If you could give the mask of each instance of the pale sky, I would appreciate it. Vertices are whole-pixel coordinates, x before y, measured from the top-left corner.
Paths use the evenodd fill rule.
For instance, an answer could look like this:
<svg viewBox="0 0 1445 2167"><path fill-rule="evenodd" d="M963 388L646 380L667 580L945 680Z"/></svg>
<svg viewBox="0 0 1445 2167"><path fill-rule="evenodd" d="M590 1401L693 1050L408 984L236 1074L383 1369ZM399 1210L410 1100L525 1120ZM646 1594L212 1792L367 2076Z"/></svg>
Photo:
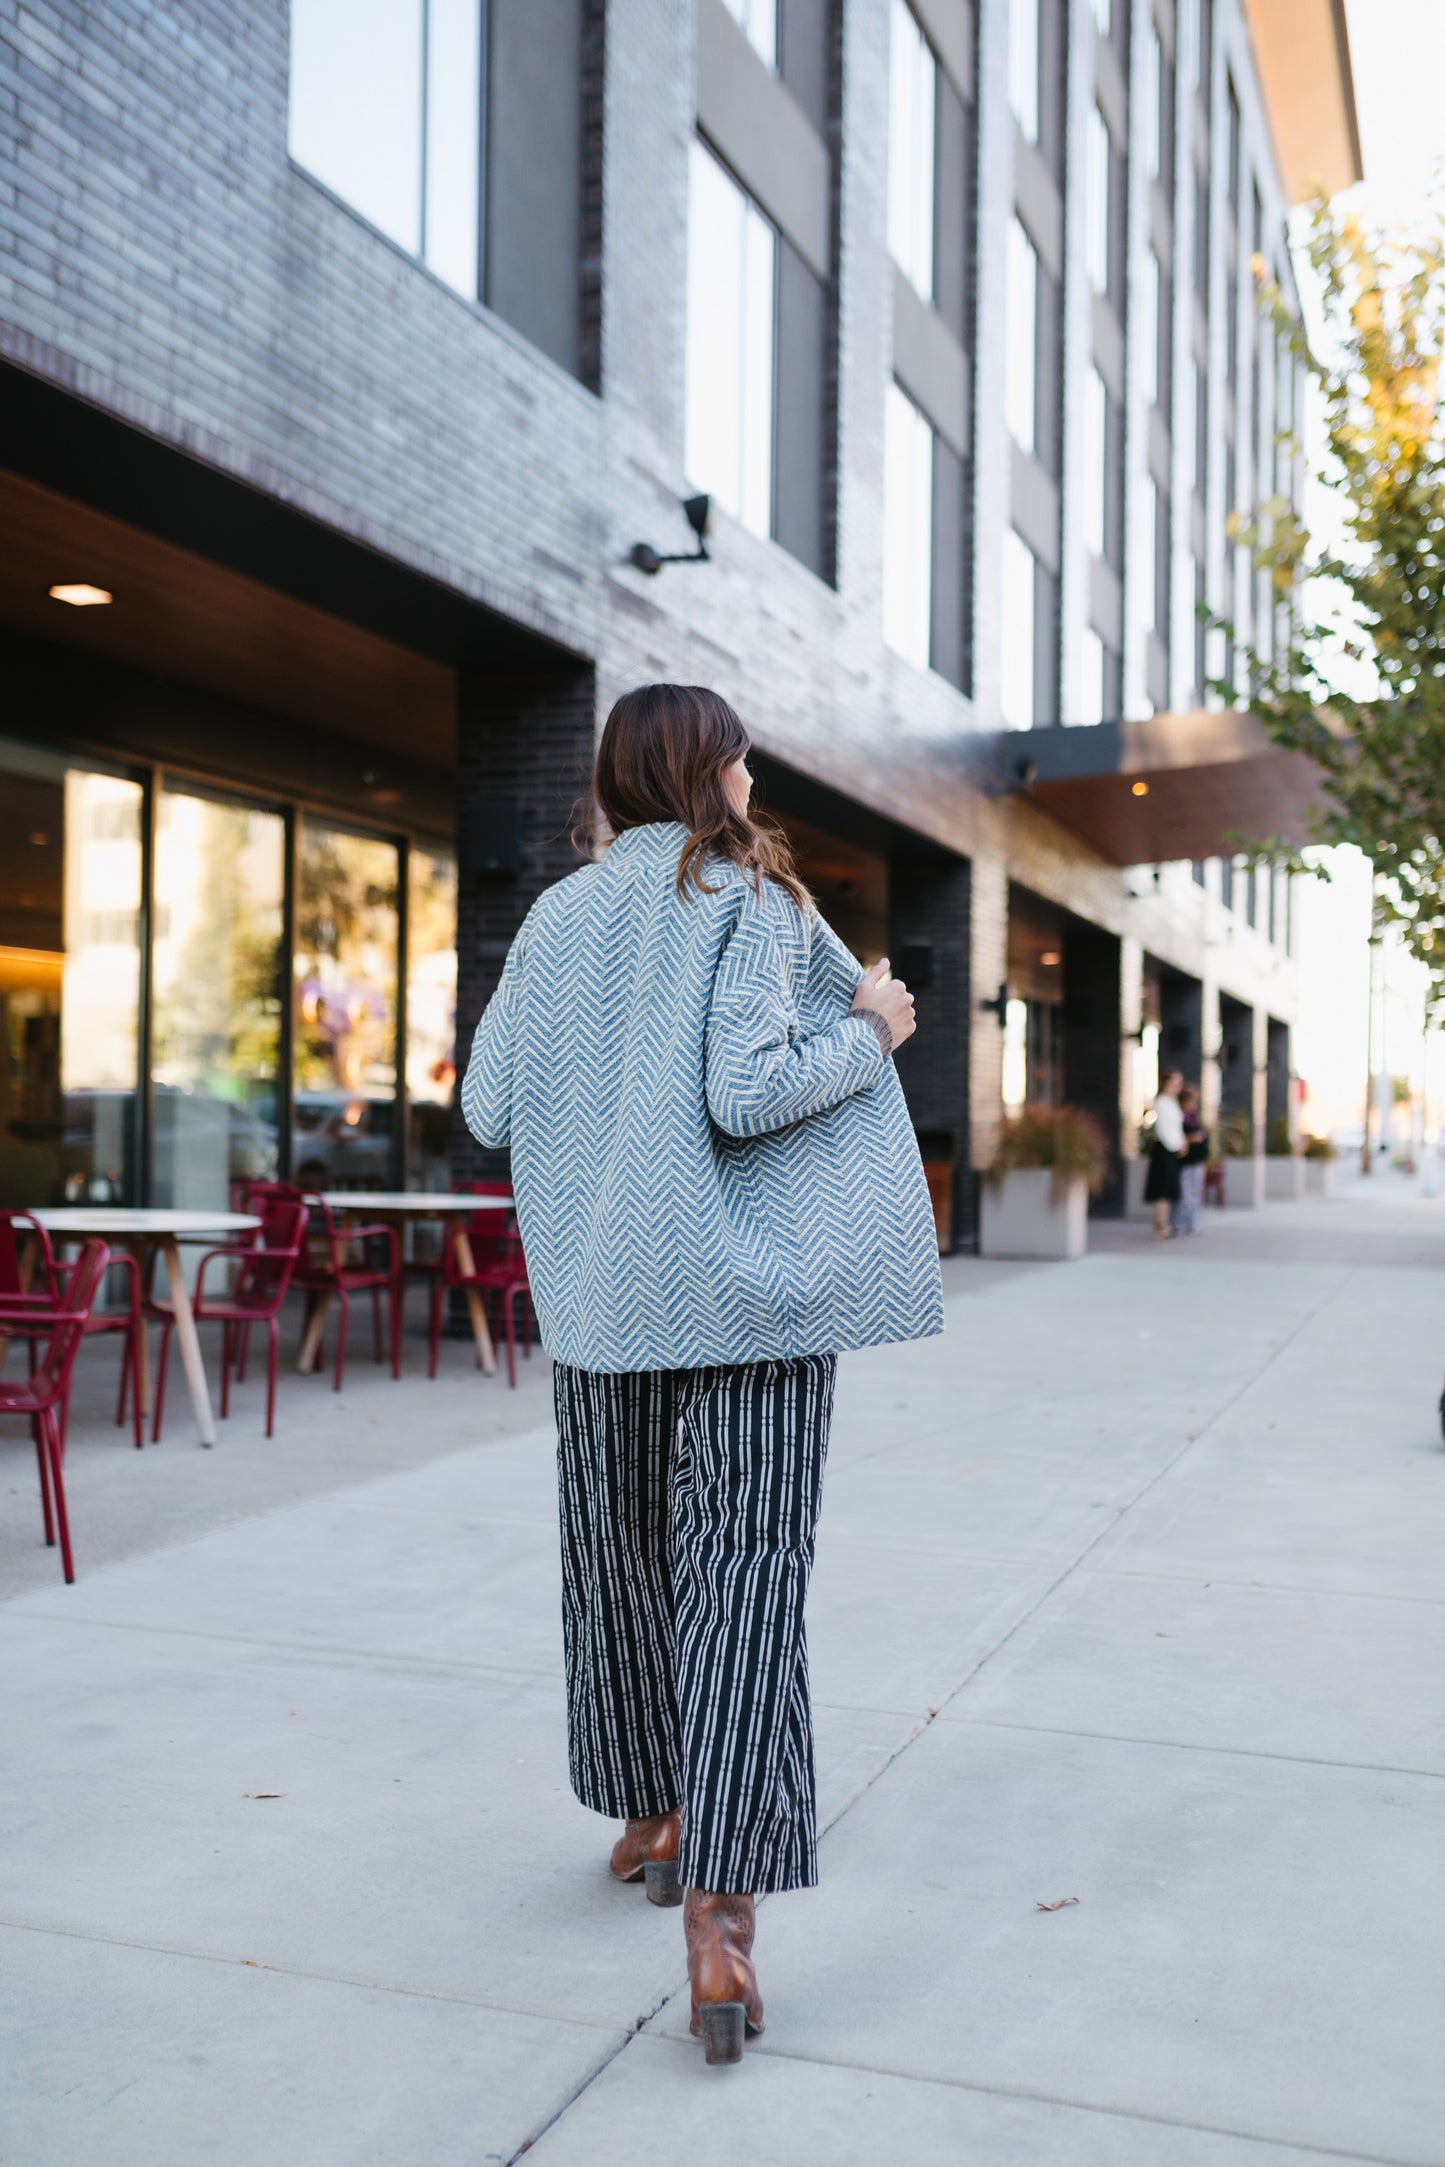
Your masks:
<svg viewBox="0 0 1445 2167"><path fill-rule="evenodd" d="M1411 224L1422 214L1435 170L1445 159L1445 0L1346 0L1366 181L1349 197L1374 224ZM1332 885L1302 882L1300 955L1302 1020L1294 1048L1295 1065L1305 1082L1304 1127L1323 1130L1359 1125L1366 1070L1368 875L1363 859L1338 853ZM1418 1088L1423 1078L1421 974L1408 960L1386 951L1379 965L1383 992L1378 1005L1376 1062L1395 1074L1409 1073ZM1431 1034L1428 1079L1432 1128L1445 1110L1445 1039Z"/></svg>

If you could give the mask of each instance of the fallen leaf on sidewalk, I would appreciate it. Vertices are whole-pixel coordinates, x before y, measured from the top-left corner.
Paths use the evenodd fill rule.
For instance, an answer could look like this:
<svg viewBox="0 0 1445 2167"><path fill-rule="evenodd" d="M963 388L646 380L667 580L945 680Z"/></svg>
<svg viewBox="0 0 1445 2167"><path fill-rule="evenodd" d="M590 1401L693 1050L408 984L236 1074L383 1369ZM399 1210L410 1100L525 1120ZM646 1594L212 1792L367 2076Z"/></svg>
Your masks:
<svg viewBox="0 0 1445 2167"><path fill-rule="evenodd" d="M1063 1908L1079 1904L1080 1900L1075 1896L1050 1902L1037 1902L1036 1909L1041 1912L1055 1912Z"/></svg>
<svg viewBox="0 0 1445 2167"><path fill-rule="evenodd" d="M1173 1633L1156 1629L1156 1633L1155 1637L1167 1638L1178 1637Z"/></svg>
<svg viewBox="0 0 1445 2167"><path fill-rule="evenodd" d="M276 1967L261 1963L257 1960L247 1959L242 1959L240 1962L243 1968L259 1968L272 1970Z"/></svg>
<svg viewBox="0 0 1445 2167"><path fill-rule="evenodd" d="M263 1800L281 1798L284 1794L277 1791L251 1791L243 1794L245 1798L253 1800Z"/></svg>

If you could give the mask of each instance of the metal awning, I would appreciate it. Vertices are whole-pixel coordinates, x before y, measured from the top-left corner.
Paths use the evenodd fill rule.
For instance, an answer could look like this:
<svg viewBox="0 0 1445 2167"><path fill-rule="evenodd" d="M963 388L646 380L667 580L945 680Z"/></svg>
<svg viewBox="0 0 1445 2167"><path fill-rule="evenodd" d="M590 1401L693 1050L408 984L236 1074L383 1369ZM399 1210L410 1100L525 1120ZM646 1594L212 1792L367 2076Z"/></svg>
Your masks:
<svg viewBox="0 0 1445 2167"><path fill-rule="evenodd" d="M1310 812L1322 798L1321 772L1305 755L1276 749L1258 720L1246 711L1157 712L1146 721L1085 726L1055 726L995 734L979 747L991 772L990 789L1016 795L1046 811L1118 866L1205 858L1242 848L1240 840L1281 836L1300 845L1310 838Z"/></svg>

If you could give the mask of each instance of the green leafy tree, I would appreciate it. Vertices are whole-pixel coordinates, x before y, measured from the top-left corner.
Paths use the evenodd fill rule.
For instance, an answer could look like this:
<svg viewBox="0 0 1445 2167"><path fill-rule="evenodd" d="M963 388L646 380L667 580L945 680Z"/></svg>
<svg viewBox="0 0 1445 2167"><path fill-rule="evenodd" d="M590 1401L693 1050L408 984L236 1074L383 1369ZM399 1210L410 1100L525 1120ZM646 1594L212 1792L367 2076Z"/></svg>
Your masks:
<svg viewBox="0 0 1445 2167"><path fill-rule="evenodd" d="M1319 547L1285 498L1273 498L1230 524L1233 536L1271 576L1281 635L1269 656L1242 642L1237 649L1249 700L1276 745L1308 754L1321 770L1322 791L1310 842L1358 847L1375 869L1376 923L1398 922L1405 946L1430 970L1432 1005L1445 1000L1445 442L1438 396L1445 327L1445 240L1438 219L1416 235L1377 232L1320 200L1313 214L1307 253L1321 295L1322 323L1312 349L1276 287L1259 278L1262 307L1286 336L1319 386L1325 442L1318 477L1338 508L1339 540ZM1251 846L1251 855L1317 873L1296 848L1277 838Z"/></svg>

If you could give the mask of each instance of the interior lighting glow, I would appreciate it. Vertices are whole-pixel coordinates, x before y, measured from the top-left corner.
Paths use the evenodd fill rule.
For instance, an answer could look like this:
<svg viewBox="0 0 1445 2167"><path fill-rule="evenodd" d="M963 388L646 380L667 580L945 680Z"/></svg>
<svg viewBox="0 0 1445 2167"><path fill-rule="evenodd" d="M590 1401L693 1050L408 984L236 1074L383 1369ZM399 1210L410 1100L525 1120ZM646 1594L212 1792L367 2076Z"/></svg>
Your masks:
<svg viewBox="0 0 1445 2167"><path fill-rule="evenodd" d="M85 607L110 604L114 599L110 592L94 585L82 582L52 585L48 590L50 598L77 607Z"/></svg>
<svg viewBox="0 0 1445 2167"><path fill-rule="evenodd" d="M1148 795L1150 786L1146 781L1141 780L1133 783L1131 787L1132 794L1137 797L1143 797Z"/></svg>
<svg viewBox="0 0 1445 2167"><path fill-rule="evenodd" d="M1054 967L1059 965L1062 959L1060 952L1050 950L1042 953L1039 960L1041 965L1045 967Z"/></svg>

